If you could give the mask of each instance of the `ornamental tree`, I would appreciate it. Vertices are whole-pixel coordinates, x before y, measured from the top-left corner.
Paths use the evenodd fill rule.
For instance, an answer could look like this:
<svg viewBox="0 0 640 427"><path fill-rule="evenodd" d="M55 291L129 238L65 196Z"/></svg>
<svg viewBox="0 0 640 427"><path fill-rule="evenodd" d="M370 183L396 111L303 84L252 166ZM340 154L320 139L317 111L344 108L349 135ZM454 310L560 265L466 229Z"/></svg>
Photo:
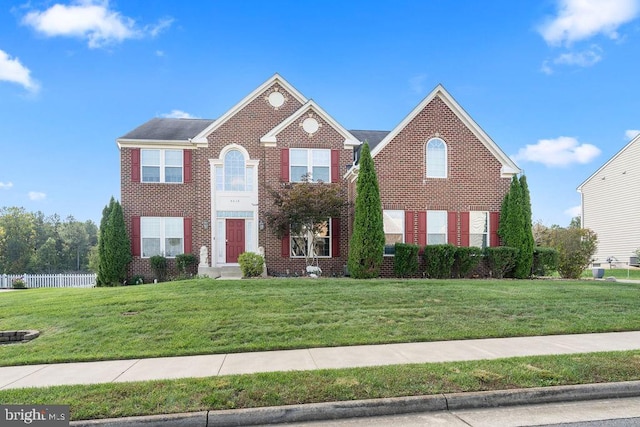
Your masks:
<svg viewBox="0 0 640 427"><path fill-rule="evenodd" d="M385 240L382 210L377 177L373 161L370 154L368 143L365 142L361 149L359 165L359 172L357 181L353 232L349 246L348 269L351 276L355 278L378 278L383 259Z"/></svg>
<svg viewBox="0 0 640 427"><path fill-rule="evenodd" d="M311 182L308 175L303 177L302 182L284 184L280 189L269 189L273 202L271 208L264 213L266 224L277 237L283 238L287 235L296 236L302 236L301 240L305 242L304 254L306 265L318 265L318 255L316 249L318 237L327 231L329 226L328 221L332 218L339 218L343 209L347 204L345 195L340 185L336 183L325 183L321 181Z"/></svg>
<svg viewBox="0 0 640 427"><path fill-rule="evenodd" d="M132 259L131 252L130 241L126 231L126 226L124 221L124 217L121 205L112 197L109 204L103 210L103 214L100 225L98 245L99 261L97 281L98 286L116 286L124 282L126 275L127 266Z"/></svg>

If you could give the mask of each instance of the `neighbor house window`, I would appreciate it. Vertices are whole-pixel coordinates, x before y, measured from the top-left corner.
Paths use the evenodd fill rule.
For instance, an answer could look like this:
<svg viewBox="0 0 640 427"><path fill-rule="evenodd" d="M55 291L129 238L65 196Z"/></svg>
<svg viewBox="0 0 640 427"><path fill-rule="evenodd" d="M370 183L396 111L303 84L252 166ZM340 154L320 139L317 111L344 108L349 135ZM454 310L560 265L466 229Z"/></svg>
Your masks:
<svg viewBox="0 0 640 427"><path fill-rule="evenodd" d="M184 223L183 218L179 217L140 217L142 252L142 257L146 258L156 255L171 257L184 253Z"/></svg>
<svg viewBox="0 0 640 427"><path fill-rule="evenodd" d="M447 178L447 147L444 141L439 138L433 138L426 143L426 176L429 178Z"/></svg>
<svg viewBox="0 0 640 427"><path fill-rule="evenodd" d="M312 231L304 227L298 235L291 234L290 239L290 243L291 257L304 257L308 256L327 257L331 257L331 221L330 219L322 223L315 235L315 244L314 246Z"/></svg>
<svg viewBox="0 0 640 427"><path fill-rule="evenodd" d="M326 183L331 182L331 174L330 170L331 162L331 150L327 149L301 149L293 148L289 150L290 160L290 182L303 182L305 175L311 183L321 181Z"/></svg>
<svg viewBox="0 0 640 427"><path fill-rule="evenodd" d="M179 183L183 182L183 150L177 150L142 149L141 155L142 182L173 183Z"/></svg>
<svg viewBox="0 0 640 427"><path fill-rule="evenodd" d="M447 211L427 211L427 245L439 244L443 244L447 243Z"/></svg>
<svg viewBox="0 0 640 427"><path fill-rule="evenodd" d="M405 216L403 210L383 210L383 219L385 239L384 255L395 255L395 243L404 243L404 232L405 234L404 226Z"/></svg>
<svg viewBox="0 0 640 427"><path fill-rule="evenodd" d="M471 211L469 214L469 246L484 248L488 246L489 230L489 213L484 211Z"/></svg>

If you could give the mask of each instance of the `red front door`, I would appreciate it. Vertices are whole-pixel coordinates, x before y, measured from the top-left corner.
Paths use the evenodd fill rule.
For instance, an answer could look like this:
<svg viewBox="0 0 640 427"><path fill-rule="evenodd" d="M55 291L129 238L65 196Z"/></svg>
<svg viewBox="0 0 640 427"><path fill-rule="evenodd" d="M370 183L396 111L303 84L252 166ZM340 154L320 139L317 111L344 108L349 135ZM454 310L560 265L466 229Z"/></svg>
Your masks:
<svg viewBox="0 0 640 427"><path fill-rule="evenodd" d="M241 219L226 219L226 263L238 263L238 256L245 251L245 220Z"/></svg>

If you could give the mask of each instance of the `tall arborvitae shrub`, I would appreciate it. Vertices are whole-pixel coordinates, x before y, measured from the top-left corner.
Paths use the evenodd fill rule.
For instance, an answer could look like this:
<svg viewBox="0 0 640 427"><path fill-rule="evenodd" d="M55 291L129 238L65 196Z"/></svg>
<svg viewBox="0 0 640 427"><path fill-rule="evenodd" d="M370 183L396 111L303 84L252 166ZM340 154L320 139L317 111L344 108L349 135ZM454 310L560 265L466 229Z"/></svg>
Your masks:
<svg viewBox="0 0 640 427"><path fill-rule="evenodd" d="M503 245L518 249L518 255L512 269L505 272L505 277L514 277L519 279L523 279L531 276L531 264L533 261L533 236L531 233L531 206L528 202L528 208L525 208L525 199L520 181L517 176L514 175L509 188L509 192L505 197L502 204L502 211L500 217L500 225L498 228L498 233ZM529 219L527 224L527 209ZM531 236L530 241L528 240L527 235Z"/></svg>
<svg viewBox="0 0 640 427"><path fill-rule="evenodd" d="M348 270L352 278L378 278L383 258L385 239L381 204L377 177L368 145L365 141L361 149L359 164L359 172L356 189L355 213L354 217L353 232L349 245Z"/></svg>
<svg viewBox="0 0 640 427"><path fill-rule="evenodd" d="M534 247L535 245L532 226L532 215L530 197L526 176L522 175L519 180L522 194L523 237L523 241L521 247L519 247L518 259L515 270L514 276L518 278L526 278L531 277L532 273Z"/></svg>
<svg viewBox="0 0 640 427"><path fill-rule="evenodd" d="M100 286L116 286L125 282L127 266L131 260L131 251L130 242L127 232L121 205L112 197L109 204L103 211L103 217L101 221L99 244L99 256L100 260L98 277L97 281Z"/></svg>

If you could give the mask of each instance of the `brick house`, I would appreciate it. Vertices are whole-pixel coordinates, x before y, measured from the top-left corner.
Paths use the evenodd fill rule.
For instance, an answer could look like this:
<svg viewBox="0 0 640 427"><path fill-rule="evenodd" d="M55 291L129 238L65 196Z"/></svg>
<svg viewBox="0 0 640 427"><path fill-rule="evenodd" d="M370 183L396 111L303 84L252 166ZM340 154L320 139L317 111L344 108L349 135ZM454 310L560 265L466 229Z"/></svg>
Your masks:
<svg viewBox="0 0 640 427"><path fill-rule="evenodd" d="M510 178L520 170L464 111L442 87L438 86L392 132L370 131L348 131L312 100L307 99L277 73L216 120L155 118L117 139L121 160L121 201L132 244L133 261L130 265L130 274L151 274L148 257L161 253L170 258L180 253L200 254L200 272L216 276L226 267L237 265L237 256L244 251L264 252L269 274L301 274L305 268L304 252L311 250L307 236L289 236L279 239L266 228L261 214L270 204L268 189L301 180L302 175L310 174L312 179L341 184L350 201L354 200L357 167L353 165L362 141L369 141L378 174L388 244L399 241L421 244L446 242L458 245L497 245L497 218L503 196L508 190ZM341 217L329 219L315 249L325 274L342 274L346 265L352 210L346 209ZM392 260L387 257L385 271L389 272Z"/></svg>

